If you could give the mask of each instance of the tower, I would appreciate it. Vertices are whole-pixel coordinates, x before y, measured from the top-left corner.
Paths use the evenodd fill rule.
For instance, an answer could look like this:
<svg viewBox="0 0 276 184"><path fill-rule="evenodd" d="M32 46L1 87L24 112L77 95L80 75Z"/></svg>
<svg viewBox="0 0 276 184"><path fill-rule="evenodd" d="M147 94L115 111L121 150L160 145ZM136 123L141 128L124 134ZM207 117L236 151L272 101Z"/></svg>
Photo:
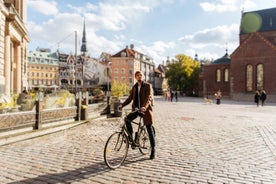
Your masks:
<svg viewBox="0 0 276 184"><path fill-rule="evenodd" d="M83 33L82 40L81 51L82 55L85 55L87 51L87 47L86 34L85 26L85 22L84 20Z"/></svg>

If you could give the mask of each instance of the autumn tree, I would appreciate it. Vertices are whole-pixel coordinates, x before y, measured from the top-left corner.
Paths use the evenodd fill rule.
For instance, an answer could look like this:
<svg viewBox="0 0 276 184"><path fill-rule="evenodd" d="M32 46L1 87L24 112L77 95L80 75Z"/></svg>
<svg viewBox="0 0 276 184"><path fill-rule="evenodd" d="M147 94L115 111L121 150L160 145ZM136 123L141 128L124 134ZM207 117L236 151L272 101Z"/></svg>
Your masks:
<svg viewBox="0 0 276 184"><path fill-rule="evenodd" d="M175 58L168 65L168 69L165 74L168 79L168 83L170 87L174 90L178 90L183 92L187 94L187 95L191 95L193 91L197 91L198 87L198 77L200 73L200 64L198 61L194 60L190 57L183 54L179 54L175 56Z"/></svg>

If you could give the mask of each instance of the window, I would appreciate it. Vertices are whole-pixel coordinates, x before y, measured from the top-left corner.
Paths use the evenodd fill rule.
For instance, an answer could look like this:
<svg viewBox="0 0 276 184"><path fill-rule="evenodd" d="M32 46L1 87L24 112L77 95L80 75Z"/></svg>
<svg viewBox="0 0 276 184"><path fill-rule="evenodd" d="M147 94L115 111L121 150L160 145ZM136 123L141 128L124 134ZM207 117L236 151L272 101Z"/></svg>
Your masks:
<svg viewBox="0 0 276 184"><path fill-rule="evenodd" d="M247 65L246 70L246 90L248 91L252 91L253 89L253 69L252 65Z"/></svg>
<svg viewBox="0 0 276 184"><path fill-rule="evenodd" d="M114 70L114 73L118 74L116 73L118 73L118 69L116 67Z"/></svg>
<svg viewBox="0 0 276 184"><path fill-rule="evenodd" d="M216 78L217 82L221 82L221 71L222 70L218 69L216 71Z"/></svg>
<svg viewBox="0 0 276 184"><path fill-rule="evenodd" d="M264 89L263 88L263 64L258 64L257 67L257 75L256 73L257 81L257 86L256 86L258 90Z"/></svg>
<svg viewBox="0 0 276 184"><path fill-rule="evenodd" d="M229 70L226 68L224 71L224 82L229 82Z"/></svg>
<svg viewBox="0 0 276 184"><path fill-rule="evenodd" d="M125 74L125 69L123 69L125 68L121 69L121 73L124 74Z"/></svg>

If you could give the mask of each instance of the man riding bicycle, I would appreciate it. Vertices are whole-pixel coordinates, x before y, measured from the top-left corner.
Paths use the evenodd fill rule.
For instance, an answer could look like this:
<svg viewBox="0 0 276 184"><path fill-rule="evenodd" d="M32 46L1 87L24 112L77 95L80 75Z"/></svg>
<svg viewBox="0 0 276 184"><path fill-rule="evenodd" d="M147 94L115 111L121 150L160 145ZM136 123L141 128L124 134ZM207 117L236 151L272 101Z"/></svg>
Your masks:
<svg viewBox="0 0 276 184"><path fill-rule="evenodd" d="M136 71L135 74L135 78L137 82L132 88L128 97L119 107L119 109L121 109L132 101L133 101L132 106L132 108L133 112L127 115L126 119L125 117L125 122L130 135L133 135L133 130L132 126L131 121L138 117L139 113L140 112L134 111L134 110L138 108L143 114L143 120L148 132L151 146L151 150L150 159L154 159L155 157L155 139L153 130L152 125L154 121L153 114L152 104L153 100L153 95L152 88L151 84L144 81L142 79L143 76L141 71Z"/></svg>

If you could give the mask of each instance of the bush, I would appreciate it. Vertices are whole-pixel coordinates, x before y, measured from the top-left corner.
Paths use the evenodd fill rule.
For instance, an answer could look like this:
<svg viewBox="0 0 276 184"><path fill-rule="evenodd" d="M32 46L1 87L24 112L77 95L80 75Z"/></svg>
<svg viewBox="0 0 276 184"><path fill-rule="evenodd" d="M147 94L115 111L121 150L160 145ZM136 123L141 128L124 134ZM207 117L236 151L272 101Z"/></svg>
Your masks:
<svg viewBox="0 0 276 184"><path fill-rule="evenodd" d="M114 82L111 89L112 95L118 98L118 99L124 95L128 93L129 89L128 85L126 83L122 83L114 81Z"/></svg>

